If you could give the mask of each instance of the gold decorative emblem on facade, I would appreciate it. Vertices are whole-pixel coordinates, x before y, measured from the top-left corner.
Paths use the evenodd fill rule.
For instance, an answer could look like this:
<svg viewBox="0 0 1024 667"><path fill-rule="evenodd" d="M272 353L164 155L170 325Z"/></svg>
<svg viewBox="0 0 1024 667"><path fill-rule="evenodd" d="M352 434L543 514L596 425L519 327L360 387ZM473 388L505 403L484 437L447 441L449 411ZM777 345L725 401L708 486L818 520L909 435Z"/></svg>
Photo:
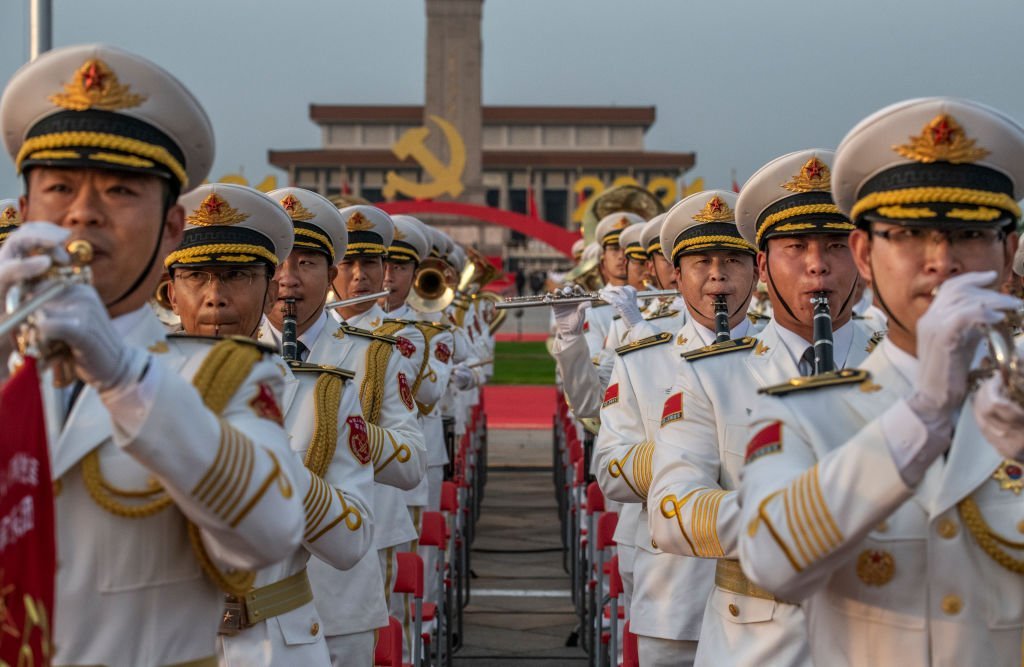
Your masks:
<svg viewBox="0 0 1024 667"><path fill-rule="evenodd" d="M940 114L927 124L919 135L910 137L908 143L901 145L894 145L893 149L900 155L911 160L924 163L943 161L956 164L976 162L991 153L986 148L976 147L976 140L968 138L960 124L949 114Z"/></svg>
<svg viewBox="0 0 1024 667"><path fill-rule="evenodd" d="M862 552L858 557L856 565L856 574L861 581L870 586L881 586L886 584L893 578L895 571L895 563L892 555L884 550L877 550L869 549Z"/></svg>
<svg viewBox="0 0 1024 667"><path fill-rule="evenodd" d="M801 168L799 173L795 175L786 183L781 186L786 190L797 193L816 191L830 191L830 171L827 165L822 162L815 156L808 160Z"/></svg>
<svg viewBox="0 0 1024 667"><path fill-rule="evenodd" d="M232 225L242 222L248 218L249 214L239 211L231 206L222 197L215 193L210 193L186 219L187 223L197 226L225 226Z"/></svg>
<svg viewBox="0 0 1024 667"><path fill-rule="evenodd" d="M315 217L313 213L304 207L300 200L292 194L289 194L279 201L283 207L294 221L307 221L311 220Z"/></svg>
<svg viewBox="0 0 1024 667"><path fill-rule="evenodd" d="M730 222L734 220L734 212L720 196L715 195L707 202L701 212L693 216L693 220L697 222Z"/></svg>
<svg viewBox="0 0 1024 667"><path fill-rule="evenodd" d="M0 224L5 225L11 225L15 226L20 225L23 221L21 214L15 206L7 206L0 214Z"/></svg>
<svg viewBox="0 0 1024 667"><path fill-rule="evenodd" d="M348 231L370 231L373 229L373 225L361 212L357 211L349 217L346 225Z"/></svg>
<svg viewBox="0 0 1024 667"><path fill-rule="evenodd" d="M51 95L48 100L57 106L74 111L83 111L89 109L98 109L106 111L113 111L137 107L147 99L146 95L131 93L129 85L120 83L115 73L103 60L94 58L87 61L77 70L69 83L64 84L64 92Z"/></svg>
<svg viewBox="0 0 1024 667"><path fill-rule="evenodd" d="M1020 495L1022 489L1024 489L1024 466L1014 461L1008 460L1004 460L1000 466L992 476L1000 485L1000 489L1012 491L1016 495Z"/></svg>

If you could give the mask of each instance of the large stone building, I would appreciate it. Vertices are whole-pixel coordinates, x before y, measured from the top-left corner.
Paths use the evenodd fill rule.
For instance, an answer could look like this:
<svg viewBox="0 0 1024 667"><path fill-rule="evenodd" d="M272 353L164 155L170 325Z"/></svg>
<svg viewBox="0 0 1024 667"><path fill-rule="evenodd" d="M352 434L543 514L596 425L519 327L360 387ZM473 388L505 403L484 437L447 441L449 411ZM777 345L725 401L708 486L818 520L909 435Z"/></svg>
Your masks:
<svg viewBox="0 0 1024 667"><path fill-rule="evenodd" d="M694 164L694 154L646 151L644 139L656 116L654 107L487 106L481 102L481 68L480 28L482 0L427 0L426 104L402 106L310 104L309 118L321 128L320 148L269 151L269 162L288 172L289 183L331 196L351 193L376 202L403 197L388 187L388 173L412 183L426 183L453 158L451 149L434 117L441 117L457 130L466 149L457 200L533 215L569 229L576 229L585 199L616 183L635 182L657 191L667 205L678 198L682 175ZM547 249L493 224L459 217L433 221L447 227L461 242L473 244L490 255L544 257ZM430 130L422 142L425 150L401 160L395 143L421 126Z"/></svg>

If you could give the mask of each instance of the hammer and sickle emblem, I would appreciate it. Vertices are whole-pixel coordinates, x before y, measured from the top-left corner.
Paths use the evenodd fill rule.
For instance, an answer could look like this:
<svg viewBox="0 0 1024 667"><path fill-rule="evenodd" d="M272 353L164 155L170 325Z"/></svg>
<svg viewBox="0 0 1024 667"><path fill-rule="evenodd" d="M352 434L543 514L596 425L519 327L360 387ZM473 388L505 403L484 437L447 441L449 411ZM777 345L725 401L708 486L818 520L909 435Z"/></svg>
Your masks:
<svg viewBox="0 0 1024 667"><path fill-rule="evenodd" d="M382 194L388 199L392 199L399 193L415 199L431 199L447 193L455 198L464 190L461 180L466 158L465 147L461 137L453 125L437 115L429 115L428 119L439 127L444 134L450 148L451 160L449 164L443 164L425 143L430 131L426 126L407 129L391 148L393 153L400 159L404 160L409 157L416 161L433 180L428 182L418 183L401 177L393 170L386 173L386 181Z"/></svg>

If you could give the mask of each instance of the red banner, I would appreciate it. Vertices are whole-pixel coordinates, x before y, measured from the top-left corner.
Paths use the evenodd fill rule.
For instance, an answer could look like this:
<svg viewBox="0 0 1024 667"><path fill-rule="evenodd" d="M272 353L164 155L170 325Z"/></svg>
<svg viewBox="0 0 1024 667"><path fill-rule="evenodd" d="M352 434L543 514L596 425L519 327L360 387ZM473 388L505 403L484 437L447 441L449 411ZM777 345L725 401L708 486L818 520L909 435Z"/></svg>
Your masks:
<svg viewBox="0 0 1024 667"><path fill-rule="evenodd" d="M50 665L52 657L52 613L54 605L54 581L56 568L53 496L43 406L35 360L29 357L0 390L0 495L0 663L12 665Z"/></svg>

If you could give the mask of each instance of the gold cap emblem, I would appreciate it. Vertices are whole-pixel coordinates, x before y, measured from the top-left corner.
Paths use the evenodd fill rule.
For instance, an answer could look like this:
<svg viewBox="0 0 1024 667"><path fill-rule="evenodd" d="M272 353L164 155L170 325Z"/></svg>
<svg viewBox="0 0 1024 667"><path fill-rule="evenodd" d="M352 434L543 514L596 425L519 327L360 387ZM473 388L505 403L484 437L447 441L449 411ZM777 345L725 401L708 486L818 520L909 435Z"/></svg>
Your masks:
<svg viewBox="0 0 1024 667"><path fill-rule="evenodd" d="M955 164L976 162L991 153L987 149L975 146L977 140L968 138L959 123L950 114L940 114L927 124L919 135L910 137L908 143L891 147L900 155L914 161L925 163L943 161Z"/></svg>
<svg viewBox="0 0 1024 667"><path fill-rule="evenodd" d="M98 109L106 111L113 111L137 107L147 99L146 95L131 93L129 85L120 83L116 75L103 60L94 58L87 61L77 70L69 83L64 84L64 92L51 95L48 100L57 106L74 111L83 111L89 109Z"/></svg>
<svg viewBox="0 0 1024 667"><path fill-rule="evenodd" d="M800 193L814 191L830 191L830 171L827 165L814 156L801 167L800 172L792 177L787 183L781 184L783 188L791 192Z"/></svg>
<svg viewBox="0 0 1024 667"><path fill-rule="evenodd" d="M629 224L629 220L626 216L622 216L618 221L611 226L611 230L620 230L626 228Z"/></svg>
<svg viewBox="0 0 1024 667"><path fill-rule="evenodd" d="M293 194L289 194L279 201L293 221L300 221L305 222L311 220L315 217L313 213L304 207L300 200Z"/></svg>
<svg viewBox="0 0 1024 667"><path fill-rule="evenodd" d="M856 574L861 581L870 586L881 586L891 581L895 572L895 562L893 557L888 551L870 549L862 552L858 557L856 565Z"/></svg>
<svg viewBox="0 0 1024 667"><path fill-rule="evenodd" d="M374 228L372 224L361 212L357 211L349 217L346 227L347 226L348 231L369 231Z"/></svg>
<svg viewBox="0 0 1024 667"><path fill-rule="evenodd" d="M188 223L197 226L225 226L237 224L247 219L249 215L230 206L227 201L215 193L210 193L186 219Z"/></svg>
<svg viewBox="0 0 1024 667"><path fill-rule="evenodd" d="M16 207L12 206L7 206L0 214L0 224L17 226L23 222L22 216Z"/></svg>
<svg viewBox="0 0 1024 667"><path fill-rule="evenodd" d="M393 240L405 240L407 237L400 229L396 227L394 231Z"/></svg>
<svg viewBox="0 0 1024 667"><path fill-rule="evenodd" d="M707 202L701 212L693 216L693 220L697 222L729 222L734 221L734 212L720 196L715 195Z"/></svg>

